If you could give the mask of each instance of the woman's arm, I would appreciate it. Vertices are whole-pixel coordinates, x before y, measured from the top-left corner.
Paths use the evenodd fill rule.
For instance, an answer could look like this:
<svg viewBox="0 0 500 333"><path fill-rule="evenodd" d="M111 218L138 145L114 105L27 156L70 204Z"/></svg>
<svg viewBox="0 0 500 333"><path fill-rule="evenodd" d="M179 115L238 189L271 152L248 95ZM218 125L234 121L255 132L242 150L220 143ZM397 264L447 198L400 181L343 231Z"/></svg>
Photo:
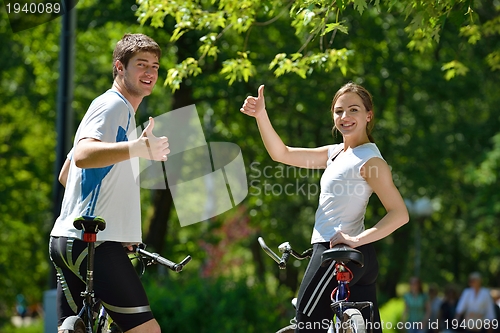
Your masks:
<svg viewBox="0 0 500 333"><path fill-rule="evenodd" d="M389 235L397 229L409 221L409 215L405 204L398 190L394 184L392 179L392 175L389 167L385 161L379 158L372 158L365 163L361 170L362 175L373 190L377 195L387 212L385 216L373 227L365 230L360 234L354 237L349 236L341 232L339 232L333 236L330 242L332 246L336 244L343 243L352 247L356 247L377 241Z"/></svg>
<svg viewBox="0 0 500 333"><path fill-rule="evenodd" d="M265 106L264 87L262 84L258 90L258 97L251 96L247 97L240 111L256 119L260 134L267 151L273 160L279 162L289 165L300 167L316 169L319 168L325 168L328 157L328 146L313 148L298 148L286 146L274 129L269 118Z"/></svg>

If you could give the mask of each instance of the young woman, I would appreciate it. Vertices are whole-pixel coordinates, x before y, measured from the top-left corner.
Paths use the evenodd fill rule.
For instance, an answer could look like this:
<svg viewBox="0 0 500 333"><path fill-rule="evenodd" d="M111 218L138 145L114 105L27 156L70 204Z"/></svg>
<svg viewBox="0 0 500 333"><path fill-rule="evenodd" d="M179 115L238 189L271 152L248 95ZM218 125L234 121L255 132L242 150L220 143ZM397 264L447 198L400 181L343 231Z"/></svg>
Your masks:
<svg viewBox="0 0 500 333"><path fill-rule="evenodd" d="M336 283L333 277L333 265L321 268L321 254L327 249L337 244L342 243L358 249L364 254L365 264L363 268L349 265L355 275L351 285L350 301L372 301L375 307L375 323L371 323L375 331L381 331L379 311L377 306L375 281L378 274L378 264L372 243L389 235L409 220L407 209L399 192L393 183L390 169L372 140L370 132L373 127L374 114L371 95L366 89L353 83L348 83L339 89L333 99L331 110L335 129L343 135L343 143L313 148L299 148L286 146L272 126L265 107L264 86L258 88L258 97L247 97L240 111L255 118L266 149L274 161L298 167L310 168L312 166L325 169L320 182L321 190L311 242L314 251L299 290L297 312L296 316L297 324L296 332L326 332L324 322L331 319L333 314L330 308L330 294ZM373 227L365 229L364 217L368 200L372 192L376 193L387 211L386 215Z"/></svg>
<svg viewBox="0 0 500 333"><path fill-rule="evenodd" d="M430 329L428 321L430 317L430 303L429 296L425 293L424 293L421 280L417 277L410 277L410 290L403 297L405 304L405 309L403 315L403 322L406 324L406 333L422 333L426 332Z"/></svg>

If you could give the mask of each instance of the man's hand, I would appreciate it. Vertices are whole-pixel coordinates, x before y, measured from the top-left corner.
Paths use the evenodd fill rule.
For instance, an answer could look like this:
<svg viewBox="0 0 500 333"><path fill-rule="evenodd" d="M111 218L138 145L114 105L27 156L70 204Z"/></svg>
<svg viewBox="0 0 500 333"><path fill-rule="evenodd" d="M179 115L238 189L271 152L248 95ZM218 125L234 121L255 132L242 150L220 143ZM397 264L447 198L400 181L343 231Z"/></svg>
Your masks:
<svg viewBox="0 0 500 333"><path fill-rule="evenodd" d="M168 138L164 136L160 137L155 137L153 133L154 125L154 118L149 117L149 122L147 126L144 130L141 135L137 140L139 144L135 149L135 154L132 155L137 156L151 160L158 161L167 161L167 156L170 152Z"/></svg>

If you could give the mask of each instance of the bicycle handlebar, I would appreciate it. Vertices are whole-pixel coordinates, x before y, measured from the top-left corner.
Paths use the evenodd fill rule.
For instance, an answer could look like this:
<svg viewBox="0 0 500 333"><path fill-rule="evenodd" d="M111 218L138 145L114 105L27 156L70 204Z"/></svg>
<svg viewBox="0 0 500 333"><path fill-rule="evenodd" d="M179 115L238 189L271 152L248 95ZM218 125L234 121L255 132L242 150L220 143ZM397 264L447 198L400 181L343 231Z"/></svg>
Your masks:
<svg viewBox="0 0 500 333"><path fill-rule="evenodd" d="M262 249L275 261L279 264L281 260L281 258L272 251L266 244L263 238L259 236L258 241Z"/></svg>
<svg viewBox="0 0 500 333"><path fill-rule="evenodd" d="M134 246L134 251L142 256L147 258L151 260L153 263L157 263L163 265L167 267L173 271L177 272L177 273L182 271L185 265L186 265L191 261L192 257L189 255L179 263L175 263L167 259L162 257L157 253L152 253L145 250L139 246Z"/></svg>
<svg viewBox="0 0 500 333"><path fill-rule="evenodd" d="M292 249L291 245L287 242L282 243L278 248L282 255L281 257L279 256L268 247L262 237L258 237L258 241L262 249L278 264L280 269L285 269L289 258L290 254L297 259L302 260L311 257L312 253L312 249L308 249L301 254Z"/></svg>

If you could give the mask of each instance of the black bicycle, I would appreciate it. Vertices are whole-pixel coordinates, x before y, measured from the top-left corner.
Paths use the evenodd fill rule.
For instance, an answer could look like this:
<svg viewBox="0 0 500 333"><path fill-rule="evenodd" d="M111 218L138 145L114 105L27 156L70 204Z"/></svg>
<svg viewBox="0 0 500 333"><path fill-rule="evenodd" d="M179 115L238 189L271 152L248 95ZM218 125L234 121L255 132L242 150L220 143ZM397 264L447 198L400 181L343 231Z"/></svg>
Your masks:
<svg viewBox="0 0 500 333"><path fill-rule="evenodd" d="M353 272L345 265L351 261L362 267L364 264L364 258L361 252L344 244L339 244L330 249L326 250L322 255L322 265L329 265L333 263L335 266L335 272L338 285L331 293L331 298L332 302L330 306L334 314L334 318L328 330L329 333L366 333L366 325L360 310L370 307L370 322L373 323L373 306L372 302L365 301L361 302L352 302L348 301L350 295L349 284L353 277ZM311 257L313 249L309 249L301 253L294 251L289 242L284 242L278 247L281 257L272 251L266 244L263 238L259 236L258 240L261 247L272 259L278 263L280 269L285 269L288 261L291 255L297 259L302 260ZM296 323L287 326L277 331L277 333L294 333L297 325ZM295 298L291 301L295 308L297 299ZM371 327L369 332L373 332L373 327Z"/></svg>
<svg viewBox="0 0 500 333"><path fill-rule="evenodd" d="M120 328L114 324L99 300L95 297L93 287L94 258L95 252L95 244L98 232L104 230L106 225L105 221L101 217L91 216L82 216L74 220L75 229L83 231L83 241L87 242L88 253L87 262L86 289L82 293L84 300L83 306L78 315L66 318L59 329L66 333L118 333L122 332ZM145 267L154 264L161 264L176 272L181 272L185 265L192 259L189 255L179 263L175 263L163 257L156 253L150 253L144 249L144 245L134 246L134 251L142 266L142 274Z"/></svg>

